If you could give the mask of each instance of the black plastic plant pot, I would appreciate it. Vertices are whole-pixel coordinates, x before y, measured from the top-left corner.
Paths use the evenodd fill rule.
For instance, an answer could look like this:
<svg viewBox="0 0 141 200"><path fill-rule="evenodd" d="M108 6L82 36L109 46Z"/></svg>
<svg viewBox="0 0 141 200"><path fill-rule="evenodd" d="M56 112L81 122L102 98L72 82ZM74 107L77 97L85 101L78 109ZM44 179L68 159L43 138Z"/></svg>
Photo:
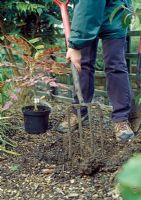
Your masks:
<svg viewBox="0 0 141 200"><path fill-rule="evenodd" d="M49 115L51 111L51 109L49 107L41 105L38 105L38 110L36 111L34 110L34 106L26 106L22 108L22 110L24 117L24 123L25 131L28 133L34 134L45 133L47 131L48 127Z"/></svg>

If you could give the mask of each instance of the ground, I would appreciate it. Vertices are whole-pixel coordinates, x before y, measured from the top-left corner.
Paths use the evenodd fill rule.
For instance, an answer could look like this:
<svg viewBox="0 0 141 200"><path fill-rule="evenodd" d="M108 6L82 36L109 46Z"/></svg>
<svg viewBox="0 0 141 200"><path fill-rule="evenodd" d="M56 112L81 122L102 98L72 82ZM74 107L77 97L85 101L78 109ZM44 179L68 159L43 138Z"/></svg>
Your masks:
<svg viewBox="0 0 141 200"><path fill-rule="evenodd" d="M117 193L116 188L116 179L115 179L117 171L121 168L122 164L135 153L141 152L141 134L137 135L134 140L125 144L117 143L113 134L111 120L108 112L104 110L104 117L102 123L103 127L101 132L99 113L97 109L93 109L93 123L92 127L95 134L94 139L95 153L92 155L89 142L90 140L89 130L87 120L84 124L83 133L83 158L80 154L79 134L77 130L72 133L72 156L70 159L68 156L69 149L67 133L63 134L56 131L58 125L65 115L67 106L62 105L61 103L58 104L52 103L53 109L51 116L50 115L49 130L43 134L29 134L25 132L23 128L17 129L16 131L7 133L10 138L17 142L18 146L12 149L21 154L18 156L7 155L1 152L0 159L0 200L65 200L69 199L74 200L112 200L114 199L119 200L121 199ZM15 113L15 119L19 119L21 126L22 126L21 115ZM17 120L15 120L13 126L16 126Z"/></svg>

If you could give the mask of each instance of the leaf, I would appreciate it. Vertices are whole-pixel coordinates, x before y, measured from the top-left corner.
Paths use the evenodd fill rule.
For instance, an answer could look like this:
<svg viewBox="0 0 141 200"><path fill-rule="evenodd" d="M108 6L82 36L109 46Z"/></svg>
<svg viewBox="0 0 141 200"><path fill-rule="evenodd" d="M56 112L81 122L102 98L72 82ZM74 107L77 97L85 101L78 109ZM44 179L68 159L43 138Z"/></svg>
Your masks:
<svg viewBox="0 0 141 200"><path fill-rule="evenodd" d="M9 145L13 147L17 147L17 143L3 134L3 136L1 136L2 141L4 141L4 143Z"/></svg>
<svg viewBox="0 0 141 200"><path fill-rule="evenodd" d="M131 23L132 18L132 14L130 13L125 12L123 15L122 20L122 27L124 28L128 27Z"/></svg>
<svg viewBox="0 0 141 200"><path fill-rule="evenodd" d="M36 48L37 50L44 49L44 45L40 45L36 46Z"/></svg>
<svg viewBox="0 0 141 200"><path fill-rule="evenodd" d="M140 104L141 102L141 93L136 96L135 97L135 102L136 104Z"/></svg>
<svg viewBox="0 0 141 200"><path fill-rule="evenodd" d="M5 65L2 63L0 63L0 67L3 67Z"/></svg>
<svg viewBox="0 0 141 200"><path fill-rule="evenodd" d="M42 55L43 51L44 50L39 50L35 53L34 58L37 59Z"/></svg>
<svg viewBox="0 0 141 200"><path fill-rule="evenodd" d="M2 111L8 110L13 104L10 100L8 103L7 101L2 109Z"/></svg>
<svg viewBox="0 0 141 200"><path fill-rule="evenodd" d="M42 8L39 8L38 7L37 12L39 15L40 16L42 14L43 10Z"/></svg>
<svg viewBox="0 0 141 200"><path fill-rule="evenodd" d="M0 151L2 151L6 153L11 154L17 156L21 155L20 154L14 151L7 150L6 148L0 145Z"/></svg>
<svg viewBox="0 0 141 200"><path fill-rule="evenodd" d="M137 190L139 189L135 188L131 189L130 187L120 185L119 188L121 195L122 196L124 200L141 200L141 192Z"/></svg>
<svg viewBox="0 0 141 200"><path fill-rule="evenodd" d="M16 2L16 7L19 12L25 12L26 14L27 11L32 12L37 12L37 9L41 8L42 9L46 8L45 7L44 5L32 3L30 1L29 3L25 2Z"/></svg>
<svg viewBox="0 0 141 200"><path fill-rule="evenodd" d="M21 37L17 37L13 35L5 35L5 37L10 43L14 43L17 47L18 45L18 51L19 49L25 52L25 54L31 55L32 51L31 53L31 46L27 40L26 39ZM12 50L16 50L16 48L12 48L14 49L10 49ZM20 56L19 53L18 55ZM10 46L9 48L11 48Z"/></svg>
<svg viewBox="0 0 141 200"><path fill-rule="evenodd" d="M49 82L49 85L53 87L58 87L58 84L55 82Z"/></svg>
<svg viewBox="0 0 141 200"><path fill-rule="evenodd" d="M119 173L117 177L117 178L119 185L119 189L121 194L124 199L125 200L140 200L141 198L141 154L138 154L130 159L126 164L124 164L122 169Z"/></svg>
<svg viewBox="0 0 141 200"><path fill-rule="evenodd" d="M10 97L12 100L17 101L18 100L18 96L15 94L11 94Z"/></svg>
<svg viewBox="0 0 141 200"><path fill-rule="evenodd" d="M119 5L121 6L116 7L113 11L109 19L110 21L110 23L112 23L113 19L118 12L122 9L123 9L123 5Z"/></svg>
<svg viewBox="0 0 141 200"><path fill-rule="evenodd" d="M137 155L133 157L123 166L123 170L120 173L118 177L118 180L122 183L132 187L133 186L137 186L141 188L141 169L140 171L141 167L141 154L140 154L138 155Z"/></svg>
<svg viewBox="0 0 141 200"><path fill-rule="evenodd" d="M2 36L1 35L0 40L4 41L4 36Z"/></svg>
<svg viewBox="0 0 141 200"><path fill-rule="evenodd" d="M41 37L37 37L39 38L30 39L29 42L29 43L33 43L31 44L41 41Z"/></svg>

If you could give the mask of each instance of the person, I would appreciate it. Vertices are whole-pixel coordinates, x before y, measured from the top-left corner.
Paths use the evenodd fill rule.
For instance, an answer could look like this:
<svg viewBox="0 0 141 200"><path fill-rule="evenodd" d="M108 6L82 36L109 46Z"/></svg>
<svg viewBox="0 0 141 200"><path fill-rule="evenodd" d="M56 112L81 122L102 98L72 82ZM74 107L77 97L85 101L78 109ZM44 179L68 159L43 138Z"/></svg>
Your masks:
<svg viewBox="0 0 141 200"><path fill-rule="evenodd" d="M94 92L94 77L96 56L98 44L99 39L102 39L103 52L103 56L105 64L105 68L107 88L108 95L113 109L111 116L114 126L114 130L117 141L128 141L134 137L134 133L130 126L128 121L129 115L131 111L131 107L132 97L130 84L128 76L128 71L125 58L127 28L122 26L122 20L125 10L121 8L114 17L111 23L109 19L114 9L123 5L128 8L131 6L131 0L79 0L79 1L75 8L71 28L71 32L69 40L69 47L66 56L67 62L71 62L74 64L80 75L80 84L83 96L85 103L91 102L93 98ZM76 127L78 123L76 113L76 111L74 110L71 117L71 123L72 127ZM59 126L58 129L64 133L68 127L67 121L64 120ZM82 120L85 120L87 116L87 111L86 107L82 107L81 110ZM74 103L79 103L76 95L74 98Z"/></svg>

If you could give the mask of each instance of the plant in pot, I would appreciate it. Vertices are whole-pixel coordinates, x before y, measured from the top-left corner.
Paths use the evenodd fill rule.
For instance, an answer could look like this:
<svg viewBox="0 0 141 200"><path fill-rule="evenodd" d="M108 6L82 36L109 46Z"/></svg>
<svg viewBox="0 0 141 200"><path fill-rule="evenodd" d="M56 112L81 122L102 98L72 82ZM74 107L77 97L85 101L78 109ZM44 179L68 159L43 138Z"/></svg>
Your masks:
<svg viewBox="0 0 141 200"><path fill-rule="evenodd" d="M51 111L50 107L40 104L40 100L44 97L39 97L36 92L36 87L39 81L54 87L58 87L59 84L57 84L55 78L52 77L52 73L69 73L69 71L64 70L64 66L63 64L58 67L57 63L52 55L60 49L58 48L52 48L45 50L43 45L38 45L39 38L31 39L33 40L28 41L24 38L18 37L11 35L6 36L6 38L9 42L9 46L4 46L4 48L10 48L14 55L16 55L22 64L18 67L19 75L14 76L4 82L7 83L11 82L15 88L13 93L11 95L12 99L17 101L21 104L26 106L22 106L22 110L24 117L24 122L25 130L29 133L45 133L48 128L48 123L49 115ZM0 64L2 66L17 67L14 63L4 62ZM11 105L13 102L10 100L7 105ZM33 102L32 104L31 106L31 102Z"/></svg>

